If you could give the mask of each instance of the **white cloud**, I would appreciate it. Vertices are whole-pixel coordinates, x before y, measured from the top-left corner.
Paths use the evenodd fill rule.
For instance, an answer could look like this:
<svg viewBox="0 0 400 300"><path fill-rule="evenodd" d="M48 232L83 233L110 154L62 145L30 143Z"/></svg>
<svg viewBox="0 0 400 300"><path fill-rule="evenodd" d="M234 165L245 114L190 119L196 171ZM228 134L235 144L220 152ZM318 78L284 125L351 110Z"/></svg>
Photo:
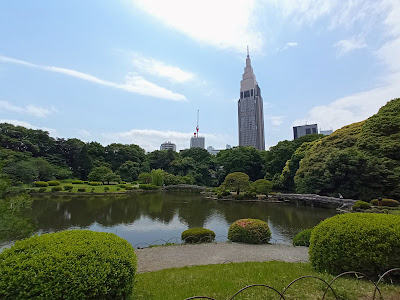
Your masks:
<svg viewBox="0 0 400 300"><path fill-rule="evenodd" d="M54 107L46 108L39 107L34 105L28 105L24 107L15 105L6 101L0 101L0 111L2 110L6 110L12 112L23 114L26 114L37 117L45 117L53 113L56 113L57 111Z"/></svg>
<svg viewBox="0 0 400 300"><path fill-rule="evenodd" d="M141 71L149 74L158 76L166 78L173 82L183 83L191 80L194 78L194 74L183 70L178 67L165 64L164 62L159 61L152 58L142 56L138 54L134 54L132 61L133 65Z"/></svg>
<svg viewBox="0 0 400 300"><path fill-rule="evenodd" d="M148 151L159 150L162 142L169 141L176 144L177 150L189 148L190 144L190 139L193 135L192 132L162 131L147 129L135 129L125 132L102 133L102 140L106 145L114 142L123 143L131 143L136 144ZM225 149L226 144L235 144L232 138L229 135L205 133L200 135L205 137L206 148L210 144L216 149Z"/></svg>
<svg viewBox="0 0 400 300"><path fill-rule="evenodd" d="M360 37L352 37L351 39L345 40L341 40L333 45L338 48L339 52L339 55L343 55L347 53L355 50L360 49L367 47L367 45L364 39Z"/></svg>
<svg viewBox="0 0 400 300"><path fill-rule="evenodd" d="M40 129L49 132L50 136L56 137L57 133L56 129L51 128L43 127L36 126L24 121L16 120L4 119L0 119L0 123L7 123L12 124L16 126L22 126L26 128L36 129Z"/></svg>
<svg viewBox="0 0 400 300"><path fill-rule="evenodd" d="M77 132L78 135L83 138L89 138L91 136L90 132L84 129L79 129Z"/></svg>
<svg viewBox="0 0 400 300"><path fill-rule="evenodd" d="M284 51L290 48L296 47L300 44L296 42L289 42L285 44L280 50L280 51Z"/></svg>
<svg viewBox="0 0 400 300"><path fill-rule="evenodd" d="M232 49L241 53L246 52L246 45L250 46L252 52L260 52L264 43L264 39L261 33L254 29L254 23L256 19L255 11L257 0L237 0L233 1L225 0L210 0L196 1L174 0L165 1L163 0L132 0L136 6L168 26L177 30L185 34L194 40L214 46L221 49Z"/></svg>
<svg viewBox="0 0 400 300"><path fill-rule="evenodd" d="M101 79L89 74L84 73L71 69L33 64L22 60L4 56L0 56L0 61L48 71L62 74L98 84L101 85L123 90L134 93L176 101L186 101L186 96L171 91L165 88L159 86L147 80L141 76L133 74L127 74L124 83L117 83Z"/></svg>
<svg viewBox="0 0 400 300"><path fill-rule="evenodd" d="M279 126L284 122L285 116L266 116L265 119L269 121L270 121L270 123L274 126Z"/></svg>

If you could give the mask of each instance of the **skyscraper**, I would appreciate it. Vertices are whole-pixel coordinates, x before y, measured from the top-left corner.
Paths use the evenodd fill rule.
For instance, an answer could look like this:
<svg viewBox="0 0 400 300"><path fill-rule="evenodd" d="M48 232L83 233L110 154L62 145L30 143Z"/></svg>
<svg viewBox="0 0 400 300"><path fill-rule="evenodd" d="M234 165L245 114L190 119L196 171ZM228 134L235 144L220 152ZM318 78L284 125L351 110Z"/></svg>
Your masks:
<svg viewBox="0 0 400 300"><path fill-rule="evenodd" d="M239 146L252 146L259 150L265 150L264 124L263 113L263 101L260 88L257 82L252 68L248 50L247 51L246 66L244 69L244 73L241 80L240 97L238 104L238 115L239 137Z"/></svg>

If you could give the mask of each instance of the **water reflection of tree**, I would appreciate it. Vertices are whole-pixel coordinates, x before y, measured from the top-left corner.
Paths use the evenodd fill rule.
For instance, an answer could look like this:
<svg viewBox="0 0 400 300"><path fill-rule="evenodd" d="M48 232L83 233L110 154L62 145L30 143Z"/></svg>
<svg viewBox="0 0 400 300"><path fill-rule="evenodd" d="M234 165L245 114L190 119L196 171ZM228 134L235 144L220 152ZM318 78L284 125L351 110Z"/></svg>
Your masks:
<svg viewBox="0 0 400 300"><path fill-rule="evenodd" d="M224 218L228 224L242 218L256 218L269 222L285 231L297 231L301 228L310 228L318 224L321 220L334 214L333 210L321 209L315 209L308 207L285 204L272 204L253 202L249 203L243 202L221 202L204 199L200 194L192 193L155 192L124 195L79 196L43 197L33 202L32 216L42 230L49 231L66 229L72 227L88 227L96 222L106 227L110 227L120 224L131 224L142 217L146 217L152 220L167 224L173 220L174 215L178 215L180 221L191 227L203 227L205 223L212 215L216 213Z"/></svg>

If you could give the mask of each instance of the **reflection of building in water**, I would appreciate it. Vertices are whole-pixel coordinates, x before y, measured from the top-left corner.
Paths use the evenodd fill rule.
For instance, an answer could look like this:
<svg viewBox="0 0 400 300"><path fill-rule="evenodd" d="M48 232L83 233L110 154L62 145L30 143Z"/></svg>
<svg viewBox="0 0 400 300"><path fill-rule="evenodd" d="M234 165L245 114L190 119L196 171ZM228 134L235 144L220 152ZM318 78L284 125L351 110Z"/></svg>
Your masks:
<svg viewBox="0 0 400 300"><path fill-rule="evenodd" d="M173 143L169 141L167 143L167 141L163 143L162 143L160 147L160 150L171 150L176 151L176 145Z"/></svg>
<svg viewBox="0 0 400 300"><path fill-rule="evenodd" d="M248 52L246 60L246 66L244 69L244 73L241 80L240 97L238 104L238 114L239 136L239 146L252 146L259 150L265 150L264 124L263 113L263 100L261 96L261 91L256 79L251 65L251 61Z"/></svg>
<svg viewBox="0 0 400 300"><path fill-rule="evenodd" d="M295 126L293 128L294 139L296 139L309 134L317 134L318 132L318 128L317 124L313 124L309 125Z"/></svg>

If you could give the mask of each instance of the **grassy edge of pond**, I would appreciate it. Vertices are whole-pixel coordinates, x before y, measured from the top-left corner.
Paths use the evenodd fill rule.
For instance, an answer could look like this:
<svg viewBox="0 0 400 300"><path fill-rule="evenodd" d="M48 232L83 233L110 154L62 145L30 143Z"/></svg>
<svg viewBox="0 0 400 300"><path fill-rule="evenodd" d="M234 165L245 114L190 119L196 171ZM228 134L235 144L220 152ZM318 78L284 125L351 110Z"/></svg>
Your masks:
<svg viewBox="0 0 400 300"><path fill-rule="evenodd" d="M92 186L88 184L80 184L64 183L60 183L59 187L64 188L64 186L73 186L73 188L70 192L63 189L63 190L56 193L60 193L70 194L105 193L115 193L128 192L137 191L139 185L135 184L137 185L126 184L126 186L131 186L137 189L133 190L129 190L129 191L117 184L104 185ZM47 194L52 193L51 188L52 190L53 186L49 186L45 188L46 190L41 194ZM28 188L36 193L39 193L40 188L38 187L30 187ZM85 189L85 192L79 192L78 189ZM109 188L106 191L105 188Z"/></svg>
<svg viewBox="0 0 400 300"><path fill-rule="evenodd" d="M317 272L313 270L310 263L288 263L276 261L268 262L252 262L197 266L171 269L139 274L135 278L134 299L172 299L177 300L197 296L206 296L218 299L229 299L238 291L248 285L255 284L266 284L281 292L292 280L305 275L311 275L319 277L328 282L332 280L334 276ZM358 279L354 276L337 280L332 286L340 299L371 299L374 291L374 285L370 282ZM285 293L286 299L321 299L327 285L317 279L308 278L297 282ZM246 290L237 299L264 299L268 296L277 299L278 294L259 287ZM400 292L400 286L381 284L380 288L385 300L397 299ZM335 299L330 291L326 299Z"/></svg>

